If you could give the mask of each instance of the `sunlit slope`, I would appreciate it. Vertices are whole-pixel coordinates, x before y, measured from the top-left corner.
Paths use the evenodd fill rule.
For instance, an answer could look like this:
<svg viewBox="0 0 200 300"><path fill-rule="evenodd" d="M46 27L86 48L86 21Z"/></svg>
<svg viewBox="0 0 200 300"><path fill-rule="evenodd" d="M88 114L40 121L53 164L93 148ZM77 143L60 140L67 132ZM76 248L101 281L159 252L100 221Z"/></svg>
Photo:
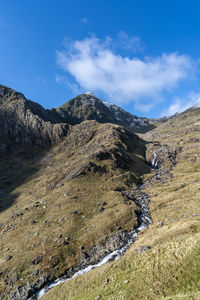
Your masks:
<svg viewBox="0 0 200 300"><path fill-rule="evenodd" d="M153 131L146 134L145 138L148 142L146 157L151 161L153 157L153 151L157 150L161 162L160 169L152 172L151 176L147 175L147 179L154 178L150 184L145 187L151 199L150 206L153 223L146 231L140 233L136 242L119 261L110 263L87 274L55 288L46 294L42 299L69 299L73 300L100 299L141 299L173 299L200 299L200 275L199 271L200 265L200 138L199 109L192 109L184 113L176 116ZM149 246L152 248L144 252L138 253L141 246ZM174 156L172 160L172 149L174 149Z"/></svg>

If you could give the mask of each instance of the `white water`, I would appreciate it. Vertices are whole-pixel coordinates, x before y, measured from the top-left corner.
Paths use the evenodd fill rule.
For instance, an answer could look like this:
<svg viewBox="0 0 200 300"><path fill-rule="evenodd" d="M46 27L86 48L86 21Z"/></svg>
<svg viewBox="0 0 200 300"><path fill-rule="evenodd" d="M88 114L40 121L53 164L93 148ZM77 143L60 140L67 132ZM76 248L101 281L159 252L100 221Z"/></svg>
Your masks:
<svg viewBox="0 0 200 300"><path fill-rule="evenodd" d="M76 272L72 277L68 278L59 278L57 279L52 283L43 288L38 292L37 291L36 296L30 298L27 300L35 299L39 299L48 291L54 287L60 284L70 280L74 278L84 274L95 268L99 267L111 261L119 259L134 242L137 237L138 233L139 232L147 228L149 224L153 223L152 222L151 217L150 219L148 208L145 202L145 197L142 197L141 203L140 204L142 209L140 217L140 219L144 219L148 222L141 222L140 226L133 231L132 235L125 246L118 250L116 250L106 256L100 260L97 264L91 265L88 266L83 269Z"/></svg>
<svg viewBox="0 0 200 300"><path fill-rule="evenodd" d="M154 149L153 154L152 167L155 168L159 167L158 166L158 162L156 150L155 151Z"/></svg>

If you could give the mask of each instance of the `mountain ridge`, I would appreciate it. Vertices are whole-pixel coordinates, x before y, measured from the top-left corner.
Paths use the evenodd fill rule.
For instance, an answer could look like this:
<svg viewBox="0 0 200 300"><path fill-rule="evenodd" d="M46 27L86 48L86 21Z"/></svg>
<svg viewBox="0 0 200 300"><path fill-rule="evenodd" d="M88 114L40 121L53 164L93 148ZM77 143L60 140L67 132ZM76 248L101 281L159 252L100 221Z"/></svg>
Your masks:
<svg viewBox="0 0 200 300"><path fill-rule="evenodd" d="M81 94L65 103L58 108L52 109L45 109L37 103L26 99L22 93L17 92L12 89L2 85L0 85L0 138L2 142L0 148L0 154L4 155L12 151L21 149L23 145L24 148L33 147L45 147L57 143L65 136L71 125L75 125L87 120L95 120L101 123L111 123L123 126L132 132L142 132L150 129L151 126L146 118L139 118L125 111L121 108L114 105L105 105L104 102L92 94Z"/></svg>

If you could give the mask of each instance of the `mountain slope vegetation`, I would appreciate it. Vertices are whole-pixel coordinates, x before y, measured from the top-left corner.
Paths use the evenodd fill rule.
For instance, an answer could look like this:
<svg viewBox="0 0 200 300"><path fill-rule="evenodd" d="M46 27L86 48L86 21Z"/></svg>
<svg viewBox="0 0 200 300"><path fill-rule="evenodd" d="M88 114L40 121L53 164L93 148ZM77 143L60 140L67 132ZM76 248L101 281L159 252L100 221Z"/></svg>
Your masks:
<svg viewBox="0 0 200 300"><path fill-rule="evenodd" d="M104 252L119 248L123 241L121 237L126 235L126 231L138 226L138 214L140 209L135 202L126 196L140 182L145 173L149 173L150 169L145 160L146 143L135 134L120 126L109 123L101 124L94 120L89 120L73 126L63 123L54 123L49 121L48 112L24 98L24 96L9 89L1 88L2 105L0 111L5 118L1 128L3 134L7 137L6 142L7 152L2 152L0 171L0 212L1 216L0 233L1 242L0 247L0 288L2 299L26 299L31 292L33 287L38 288L46 281L59 276L80 263L84 264L89 250L97 245L104 245ZM59 135L57 140L46 139L46 126L54 132L54 126L67 129ZM25 137L27 132L35 142L35 133L42 142L37 144L13 140L13 138ZM94 260L104 255L100 247ZM108 242L108 237L116 236L116 243ZM19 130L14 132L11 129L15 122ZM15 118L7 119L9 111ZM40 130L36 131L37 125L41 124Z"/></svg>
<svg viewBox="0 0 200 300"><path fill-rule="evenodd" d="M109 263L82 276L65 283L49 291L42 299L77 299L135 299L141 300L146 299L172 299L200 299L200 283L199 266L200 244L200 211L199 207L200 195L200 137L199 108L192 108L189 110L175 116L143 136L147 143L146 157L150 162L156 156L159 169L154 169L151 174L144 175L147 183L145 190L150 197L150 207L153 224L146 230L141 232L137 240L119 261ZM145 246L150 246L148 251L138 251Z"/></svg>
<svg viewBox="0 0 200 300"><path fill-rule="evenodd" d="M47 283L65 274L73 274L74 270L87 265L88 256L93 264L110 252L123 247L129 230L138 227L141 208L137 204L138 188L142 185L145 193L149 195L152 224L148 229L140 232L136 241L120 259L109 263L82 276L78 277L50 290L42 299L69 299L73 300L104 299L153 299L200 299L199 253L200 237L200 172L200 108L194 107L182 113L165 120L149 120L134 116L114 105L105 103L90 93L80 95L56 109L46 110L36 103L26 99L22 94L0 84L0 217L0 298L9 300L26 299Z"/></svg>

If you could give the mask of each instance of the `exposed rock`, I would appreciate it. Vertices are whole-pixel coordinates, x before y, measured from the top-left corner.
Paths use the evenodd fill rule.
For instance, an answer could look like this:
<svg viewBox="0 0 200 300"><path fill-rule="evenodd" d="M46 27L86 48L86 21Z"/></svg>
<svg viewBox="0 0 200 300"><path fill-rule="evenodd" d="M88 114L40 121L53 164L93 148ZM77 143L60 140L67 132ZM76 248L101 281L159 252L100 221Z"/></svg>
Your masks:
<svg viewBox="0 0 200 300"><path fill-rule="evenodd" d="M37 256L32 262L33 265L35 265L39 264L42 260L43 256L41 255Z"/></svg>
<svg viewBox="0 0 200 300"><path fill-rule="evenodd" d="M84 259L88 259L89 257L89 256L86 252L82 252L82 256Z"/></svg>
<svg viewBox="0 0 200 300"><path fill-rule="evenodd" d="M95 120L101 123L112 123L117 124L126 128L130 131L135 132L145 132L153 128L155 126L150 125L147 118L139 118L124 110L120 107L115 105L104 102L97 97L91 93L86 93L77 96L66 103L57 109L52 111L62 122L66 122L73 125L78 124L85 120ZM98 156L104 155L104 151Z"/></svg>
<svg viewBox="0 0 200 300"><path fill-rule="evenodd" d="M39 274L39 270L37 269L35 270L34 270L32 274L33 276L37 276Z"/></svg>
<svg viewBox="0 0 200 300"><path fill-rule="evenodd" d="M59 258L57 258L51 265L52 268L56 267L59 263Z"/></svg>
<svg viewBox="0 0 200 300"><path fill-rule="evenodd" d="M69 245L69 241L67 240L63 240L62 243L64 245Z"/></svg>
<svg viewBox="0 0 200 300"><path fill-rule="evenodd" d="M10 255L8 255L6 260L8 261L12 259L12 256Z"/></svg>
<svg viewBox="0 0 200 300"><path fill-rule="evenodd" d="M11 277L12 282L15 283L16 283L18 279L18 275L15 273L13 273Z"/></svg>
<svg viewBox="0 0 200 300"><path fill-rule="evenodd" d="M107 278L104 284L104 286L109 285L107 284L111 281L109 280L111 279Z"/></svg>
<svg viewBox="0 0 200 300"><path fill-rule="evenodd" d="M129 280L125 280L124 282L125 284L129 283Z"/></svg>
<svg viewBox="0 0 200 300"><path fill-rule="evenodd" d="M158 226L160 226L160 227L164 225L164 223L160 221L158 221Z"/></svg>
<svg viewBox="0 0 200 300"><path fill-rule="evenodd" d="M150 249L152 248L149 246L140 246L136 251L136 253L141 253L145 252Z"/></svg>
<svg viewBox="0 0 200 300"><path fill-rule="evenodd" d="M98 212L101 213L105 210L103 207L101 207Z"/></svg>
<svg viewBox="0 0 200 300"><path fill-rule="evenodd" d="M20 93L14 91L6 86L0 85L0 138L1 142L0 149L0 155L5 155L12 151L24 148L37 147L43 147L50 144L58 142L67 132L69 127L67 124L54 124L53 119L47 110L46 110L38 104L28 100Z"/></svg>
<svg viewBox="0 0 200 300"><path fill-rule="evenodd" d="M8 300L25 300L29 298L31 296L32 296L34 290L32 288L28 282L27 285L22 287L21 286L17 286L15 290L16 291L12 291L9 296Z"/></svg>

